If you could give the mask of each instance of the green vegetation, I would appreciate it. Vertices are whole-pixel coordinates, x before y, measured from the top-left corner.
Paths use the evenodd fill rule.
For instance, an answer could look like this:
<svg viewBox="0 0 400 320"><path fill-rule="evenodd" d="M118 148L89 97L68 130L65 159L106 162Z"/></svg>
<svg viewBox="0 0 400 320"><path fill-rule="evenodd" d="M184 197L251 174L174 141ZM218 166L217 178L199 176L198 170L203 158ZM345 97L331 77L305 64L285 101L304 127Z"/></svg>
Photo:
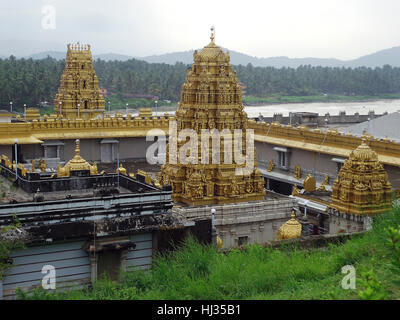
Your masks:
<svg viewBox="0 0 400 320"><path fill-rule="evenodd" d="M0 227L0 280L3 278L7 270L12 267L12 261L9 256L13 250L20 249L25 247L24 243L20 236L20 234L16 233L17 228L21 227L21 224L16 215L14 213L14 219L13 223L8 226Z"/></svg>
<svg viewBox="0 0 400 320"><path fill-rule="evenodd" d="M325 248L300 249L295 245L284 244L280 249L265 248L258 245L251 245L241 250L237 249L224 253L218 253L214 247L200 245L190 238L182 248L166 256L158 258L152 272L140 271L127 272L118 283L106 280L98 281L92 289L52 293L46 292L42 289L36 289L32 296L19 291L19 298L32 299L384 299L395 299L400 297L400 261L399 257L400 228L400 210L397 206L393 211L375 218L372 231L354 237L343 244L331 245ZM340 272L345 265L353 265L356 271L356 289L344 290L341 285L344 275Z"/></svg>
<svg viewBox="0 0 400 320"><path fill-rule="evenodd" d="M39 109L41 117L42 116L46 114L49 115L53 113L54 113L54 106L52 105L48 105L50 106L44 106Z"/></svg>
<svg viewBox="0 0 400 320"><path fill-rule="evenodd" d="M108 111L109 110L108 101L110 101L110 107L111 111L119 110L124 109L125 111L126 105L128 102L128 110L136 109L135 110L136 112L140 108L146 107L149 108L155 108L155 102L152 100L145 98L124 98L122 94L118 93L119 94L114 94L105 99L106 103L106 111ZM158 104L158 108L164 105L171 105L159 100Z"/></svg>
<svg viewBox="0 0 400 320"><path fill-rule="evenodd" d="M244 102L249 104L272 103L308 102L317 101L349 101L369 99L394 98L399 98L400 92L400 68L387 66L375 69L363 67L353 69L349 68L337 68L302 66L295 68L254 67L249 63L247 66L234 66L238 79L245 87L246 95ZM124 109L127 102L133 108L155 106L150 97L159 97L159 101L168 100L175 102L180 100L181 87L185 80L189 66L178 62L174 65L160 64L152 64L142 61L133 59L126 61L109 61L97 60L93 62L99 81L100 87L108 90L112 94L110 98L112 110ZM13 101L13 109L22 112L24 103L29 107L42 105L47 101L47 106L51 105L58 89L65 62L53 59L49 57L41 60L23 59L17 59L12 56L7 59L0 59L0 107L9 109L9 102ZM136 95L148 95L151 99L140 99ZM41 113L49 113L49 107L44 107Z"/></svg>

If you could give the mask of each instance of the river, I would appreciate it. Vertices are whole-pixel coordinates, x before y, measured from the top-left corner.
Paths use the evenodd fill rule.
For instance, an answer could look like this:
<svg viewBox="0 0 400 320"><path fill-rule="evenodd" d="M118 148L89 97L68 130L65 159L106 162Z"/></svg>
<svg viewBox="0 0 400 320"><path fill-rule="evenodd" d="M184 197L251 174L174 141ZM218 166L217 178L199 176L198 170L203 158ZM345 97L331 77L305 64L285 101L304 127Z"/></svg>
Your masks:
<svg viewBox="0 0 400 320"><path fill-rule="evenodd" d="M317 113L320 115L325 115L326 113L330 113L330 115L338 115L340 111L345 111L347 115L351 115L357 112L361 115L368 114L369 111L375 111L375 114L381 114L385 112L391 113L400 110L400 99L396 99L394 100L382 100L363 102L326 102L304 103L278 104L273 105L247 106L246 105L245 110L249 118L257 117L261 113L264 117L268 117L272 116L276 113L281 113L285 116L289 116L289 112L312 112Z"/></svg>
<svg viewBox="0 0 400 320"><path fill-rule="evenodd" d="M400 111L400 99L386 99L382 100L363 102L325 102L303 103L280 104L251 106L245 106L244 110L247 114L249 118L253 118L258 117L260 113L265 117L273 116L276 113L280 113L284 116L288 116L290 112L313 112L323 116L327 113L331 115L338 115L340 111L345 111L347 115L352 115L357 112L361 115L366 115L370 111L375 111L375 114L381 114L385 112L392 113L396 111ZM163 116L165 113L174 114L175 111L167 110L163 110L161 106L157 114L153 107L153 115ZM136 116L138 113L131 113Z"/></svg>

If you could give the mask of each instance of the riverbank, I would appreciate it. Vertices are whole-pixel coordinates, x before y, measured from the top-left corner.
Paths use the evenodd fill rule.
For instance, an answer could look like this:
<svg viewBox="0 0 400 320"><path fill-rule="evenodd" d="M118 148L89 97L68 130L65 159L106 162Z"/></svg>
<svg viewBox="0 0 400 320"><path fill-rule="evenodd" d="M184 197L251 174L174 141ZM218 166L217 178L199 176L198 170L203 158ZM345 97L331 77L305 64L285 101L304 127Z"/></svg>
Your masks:
<svg viewBox="0 0 400 320"><path fill-rule="evenodd" d="M279 104L301 103L324 102L368 102L381 100L385 100L400 99L400 92L395 94L383 94L375 96L355 96L333 95L324 95L302 96L288 96L272 95L268 97L244 96L242 99L244 105L249 106L261 106Z"/></svg>

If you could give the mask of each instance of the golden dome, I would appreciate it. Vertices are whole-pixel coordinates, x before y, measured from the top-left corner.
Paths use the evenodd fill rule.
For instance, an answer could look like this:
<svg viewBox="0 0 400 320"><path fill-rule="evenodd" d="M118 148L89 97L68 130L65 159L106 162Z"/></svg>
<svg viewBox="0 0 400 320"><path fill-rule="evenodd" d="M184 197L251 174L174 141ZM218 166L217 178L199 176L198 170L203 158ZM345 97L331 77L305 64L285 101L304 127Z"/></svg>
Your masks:
<svg viewBox="0 0 400 320"><path fill-rule="evenodd" d="M349 159L355 161L378 161L378 158L376 152L371 149L366 143L366 139L363 139L361 145L359 146L354 150L350 153Z"/></svg>
<svg viewBox="0 0 400 320"><path fill-rule="evenodd" d="M218 46L213 42L210 42L207 46L202 49L198 54L198 56L202 58L206 58L210 60L214 60L219 56L222 54L225 58L225 52Z"/></svg>
<svg viewBox="0 0 400 320"><path fill-rule="evenodd" d="M72 171L86 170L90 170L91 166L89 163L80 156L80 142L78 138L76 141L75 156L63 167L65 168L67 172Z"/></svg>
<svg viewBox="0 0 400 320"><path fill-rule="evenodd" d="M195 50L194 58L195 62L208 61L216 61L214 60L224 61L228 64L230 59L229 53L225 53L220 47L215 44L214 39L215 38L214 31L214 27L210 30L212 31L211 38L211 42L206 46L198 53Z"/></svg>
<svg viewBox="0 0 400 320"><path fill-rule="evenodd" d="M281 226L277 232L277 236L276 236L278 240L289 239L299 238L301 236L302 226L295 218L295 214L293 210L292 212L291 219L286 222Z"/></svg>

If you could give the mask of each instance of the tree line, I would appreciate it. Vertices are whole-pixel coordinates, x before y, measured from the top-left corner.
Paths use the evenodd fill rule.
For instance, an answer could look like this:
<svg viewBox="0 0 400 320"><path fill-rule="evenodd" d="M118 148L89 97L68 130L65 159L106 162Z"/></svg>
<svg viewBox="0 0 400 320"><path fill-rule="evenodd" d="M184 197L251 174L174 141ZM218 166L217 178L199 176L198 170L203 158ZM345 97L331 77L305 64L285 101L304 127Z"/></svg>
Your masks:
<svg viewBox="0 0 400 320"><path fill-rule="evenodd" d="M249 63L247 66L234 66L239 81L246 86L246 94L261 97L267 97L271 95L301 96L325 94L348 95L363 95L376 96L382 94L400 93L400 68L392 67L388 65L375 69L363 67L355 68L339 68L304 66L295 68L254 67ZM138 60L132 59L127 61L112 61L94 60L94 66L99 80L100 86L114 93L125 94L139 94L156 95L163 99L178 101L180 97L181 87L184 81L189 66L179 62L174 65L162 64L152 64ZM8 108L11 100L15 109L22 110L24 103L28 106L38 106L45 101L52 104L60 83L61 76L65 65L65 60L57 60L49 57L41 60L23 59L17 59L13 56L6 59L0 59L0 105L1 109Z"/></svg>

